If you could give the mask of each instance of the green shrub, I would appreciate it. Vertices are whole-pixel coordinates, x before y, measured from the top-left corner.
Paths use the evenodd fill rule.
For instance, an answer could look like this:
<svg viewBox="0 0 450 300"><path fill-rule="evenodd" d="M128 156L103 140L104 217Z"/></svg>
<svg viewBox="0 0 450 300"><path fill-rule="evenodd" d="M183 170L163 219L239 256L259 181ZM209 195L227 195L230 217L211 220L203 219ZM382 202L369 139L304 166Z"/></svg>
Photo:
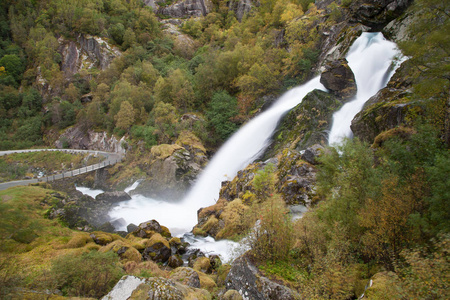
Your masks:
<svg viewBox="0 0 450 300"><path fill-rule="evenodd" d="M78 255L69 254L59 257L53 261L51 271L52 281L66 296L91 297L99 298L106 294L123 275L123 270L118 264L119 260L118 256L112 252L102 253L95 251Z"/></svg>

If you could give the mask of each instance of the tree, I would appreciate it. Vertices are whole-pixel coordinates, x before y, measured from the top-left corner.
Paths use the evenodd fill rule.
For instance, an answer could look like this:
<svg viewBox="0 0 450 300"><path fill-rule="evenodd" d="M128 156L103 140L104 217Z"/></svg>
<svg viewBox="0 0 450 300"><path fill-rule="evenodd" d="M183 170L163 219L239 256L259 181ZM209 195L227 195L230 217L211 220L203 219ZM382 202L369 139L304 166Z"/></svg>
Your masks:
<svg viewBox="0 0 450 300"><path fill-rule="evenodd" d="M4 81L3 78L6 77L11 76L13 80L14 86L18 86L22 77L22 75L25 70L25 66L22 60L16 55L12 54L13 55L7 55L3 56L0 60L0 66L4 68L4 71L2 76L0 73L0 80Z"/></svg>
<svg viewBox="0 0 450 300"><path fill-rule="evenodd" d="M151 113L156 129L154 132L159 138L160 143L166 143L170 142L171 138L175 136L176 130L176 126L178 122L178 119L176 114L176 110L174 106L168 103L161 102L157 102Z"/></svg>
<svg viewBox="0 0 450 300"><path fill-rule="evenodd" d="M121 104L120 109L116 116L115 115L116 127L117 127L124 130L128 130L134 122L135 120L135 113L132 105L127 101L123 101Z"/></svg>
<svg viewBox="0 0 450 300"><path fill-rule="evenodd" d="M221 91L214 94L210 103L206 114L208 118L208 127L215 132L218 138L218 142L222 142L226 140L231 134L237 130L238 126L231 119L236 116L238 112L237 107L237 99L231 96L225 91Z"/></svg>

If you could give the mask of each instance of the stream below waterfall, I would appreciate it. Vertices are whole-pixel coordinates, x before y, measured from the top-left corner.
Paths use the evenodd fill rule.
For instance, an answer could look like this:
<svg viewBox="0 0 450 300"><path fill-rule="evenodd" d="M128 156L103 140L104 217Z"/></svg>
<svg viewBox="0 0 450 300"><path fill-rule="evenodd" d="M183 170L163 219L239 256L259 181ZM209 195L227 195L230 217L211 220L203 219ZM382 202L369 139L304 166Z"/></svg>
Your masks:
<svg viewBox="0 0 450 300"><path fill-rule="evenodd" d="M205 253L212 253L219 254L225 262L241 253L235 249L244 249L239 244L229 241L215 241L211 238L200 238L194 237L189 233L197 222L197 212L199 208L213 205L218 197L222 181L231 179L242 169L259 157L269 144L271 137L283 115L301 102L304 96L314 89L326 90L320 82L320 75L306 83L290 90L283 95L267 110L260 114L249 122L233 135L218 151L201 174L192 188L184 198L178 202L168 202L161 199L154 199L138 195L131 195L132 199L120 203L108 213L113 220L123 218L127 224L131 223L138 224L152 219L169 228L174 236L184 236L191 243L192 247L201 249ZM395 44L384 39L381 33L363 33L350 48L347 57L348 63L354 73L358 90L355 98L343 106L333 117L333 124L329 136L330 145L337 143L344 137L351 137L350 123L354 116L360 111L367 100L385 86L394 72L394 57L401 55ZM80 187L81 191L88 194L92 192ZM132 186L127 191L133 190L137 186ZM118 231L126 228L117 228Z"/></svg>

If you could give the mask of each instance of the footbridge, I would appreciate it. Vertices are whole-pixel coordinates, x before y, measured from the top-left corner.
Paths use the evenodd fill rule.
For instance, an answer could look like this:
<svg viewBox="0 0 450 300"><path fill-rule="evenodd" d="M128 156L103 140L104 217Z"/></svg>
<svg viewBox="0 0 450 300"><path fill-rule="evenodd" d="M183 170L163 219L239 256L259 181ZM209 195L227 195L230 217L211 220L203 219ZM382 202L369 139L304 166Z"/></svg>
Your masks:
<svg viewBox="0 0 450 300"><path fill-rule="evenodd" d="M110 166L115 164L119 162L123 159L123 154L110 152L90 150L66 149L28 149L24 150L16 150L0 151L0 156L17 153L35 152L44 151L61 151L76 154L80 153L85 154L92 154L98 156L102 156L106 158L102 162L77 169L55 174L50 175L39 178L30 179L24 180L12 181L0 183L0 190L3 190L13 186L26 185L33 183L44 182L51 182L62 179L80 175Z"/></svg>

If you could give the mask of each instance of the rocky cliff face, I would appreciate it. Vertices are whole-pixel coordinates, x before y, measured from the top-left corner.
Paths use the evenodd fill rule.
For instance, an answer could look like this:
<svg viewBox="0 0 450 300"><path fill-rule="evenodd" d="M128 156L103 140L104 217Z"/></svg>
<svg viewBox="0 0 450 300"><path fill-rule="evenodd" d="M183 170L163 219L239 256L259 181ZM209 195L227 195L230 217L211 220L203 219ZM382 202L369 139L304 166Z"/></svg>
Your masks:
<svg viewBox="0 0 450 300"><path fill-rule="evenodd" d="M412 0L360 0L356 1L353 1L350 7L351 17L351 21L361 23L365 25L370 27L371 31L380 31L387 24L394 19L400 16L408 7L412 2Z"/></svg>
<svg viewBox="0 0 450 300"><path fill-rule="evenodd" d="M228 7L229 9L234 11L237 19L239 21L241 21L245 14L249 13L254 7L259 5L260 4L256 1L248 0L238 0L234 1L232 0L228 2Z"/></svg>
<svg viewBox="0 0 450 300"><path fill-rule="evenodd" d="M111 45L105 40L101 38L87 35L79 35L76 41L66 40L62 38L59 39L60 46L59 51L62 57L61 69L64 73L66 77L72 76L83 69L87 70L93 67L98 68L102 70L106 69L114 58L120 56L121 54L120 50L116 47Z"/></svg>
<svg viewBox="0 0 450 300"><path fill-rule="evenodd" d="M166 1L145 0L144 3L148 6L152 7L155 12L160 15L171 18L180 18L199 17L204 16L211 11L212 3L208 0L190 0L178 1L172 4L169 1L169 5Z"/></svg>
<svg viewBox="0 0 450 300"><path fill-rule="evenodd" d="M85 131L81 128L76 126L68 128L59 138L55 143L56 147L61 149L65 147L68 148L89 150L93 150L110 152L114 152L124 154L126 153L124 146L126 143L124 137L119 140L114 136L110 136L105 132L97 132L90 130Z"/></svg>
<svg viewBox="0 0 450 300"><path fill-rule="evenodd" d="M182 134L176 143L171 145L164 144L152 147L150 156L139 164L140 169L146 173L146 177L134 192L157 199L180 199L192 184L208 160L205 149L192 134L187 139L187 135Z"/></svg>

